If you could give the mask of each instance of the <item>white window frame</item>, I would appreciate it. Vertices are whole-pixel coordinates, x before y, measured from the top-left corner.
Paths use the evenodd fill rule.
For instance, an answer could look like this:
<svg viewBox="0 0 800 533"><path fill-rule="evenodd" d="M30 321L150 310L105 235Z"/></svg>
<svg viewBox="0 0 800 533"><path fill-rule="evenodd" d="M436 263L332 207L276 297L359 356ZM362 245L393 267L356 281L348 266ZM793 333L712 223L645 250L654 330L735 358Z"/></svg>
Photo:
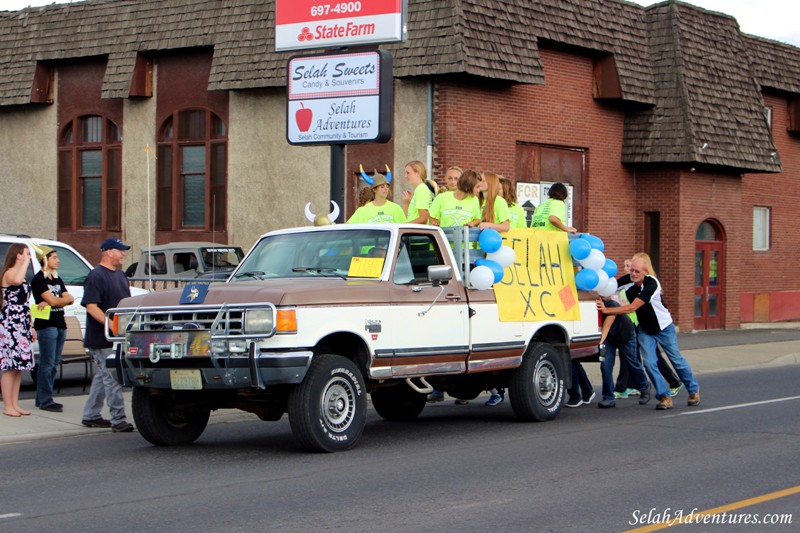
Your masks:
<svg viewBox="0 0 800 533"><path fill-rule="evenodd" d="M754 206L753 211L753 251L768 251L770 248L770 230L771 208L764 206Z"/></svg>

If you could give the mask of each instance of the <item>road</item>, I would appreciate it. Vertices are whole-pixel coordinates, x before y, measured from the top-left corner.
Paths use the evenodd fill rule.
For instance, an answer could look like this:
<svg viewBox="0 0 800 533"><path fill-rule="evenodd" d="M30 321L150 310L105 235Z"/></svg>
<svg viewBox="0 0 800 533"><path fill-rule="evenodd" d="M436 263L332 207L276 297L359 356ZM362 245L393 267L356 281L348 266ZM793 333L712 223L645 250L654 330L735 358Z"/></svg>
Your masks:
<svg viewBox="0 0 800 533"><path fill-rule="evenodd" d="M703 405L688 409L685 390L677 399L674 411L656 412L654 402L642 408L635 400L620 400L616 409L602 411L593 406L563 410L555 422L539 424L517 423L507 402L493 409L476 402L460 407L449 401L429 406L416 422L385 422L372 412L360 444L351 451L335 454L306 454L297 451L286 418L276 423L261 422L248 415L229 423L212 425L194 445L181 448L153 448L137 434L100 434L0 446L4 490L0 503L0 532L90 531L382 531L500 531L619 532L644 526L658 514L710 510L800 485L797 465L800 365L702 375ZM796 531L800 513L800 492L731 510L727 513L791 514L792 525L746 526L684 525L669 531Z"/></svg>

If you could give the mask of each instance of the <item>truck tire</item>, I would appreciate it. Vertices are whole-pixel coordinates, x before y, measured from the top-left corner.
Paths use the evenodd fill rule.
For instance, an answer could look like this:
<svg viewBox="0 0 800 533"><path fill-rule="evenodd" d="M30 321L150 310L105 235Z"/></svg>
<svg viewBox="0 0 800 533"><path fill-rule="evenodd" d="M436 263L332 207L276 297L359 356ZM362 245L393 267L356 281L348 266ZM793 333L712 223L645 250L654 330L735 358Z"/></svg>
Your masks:
<svg viewBox="0 0 800 533"><path fill-rule="evenodd" d="M530 346L523 359L522 365L513 372L509 388L511 406L518 419L525 421L546 421L554 419L560 411L564 401L565 389L565 372L560 355L552 345L544 343L540 343Z"/></svg>
<svg viewBox="0 0 800 533"><path fill-rule="evenodd" d="M155 445L166 446L182 445L192 443L205 431L210 415L210 410L202 408L183 409L175 406L169 395L152 394L147 387L134 387L132 397L132 408L134 420L138 431L146 440Z"/></svg>
<svg viewBox="0 0 800 533"><path fill-rule="evenodd" d="M426 405L426 395L415 391L405 383L401 384L377 389L371 393L372 404L376 412L383 418L387 420L411 420L415 418L422 412Z"/></svg>
<svg viewBox="0 0 800 533"><path fill-rule="evenodd" d="M303 381L290 392L288 403L288 417L293 434L303 448L310 451L325 452L333 452L347 449L355 445L362 433L366 422L366 390L361 372L353 362L341 356L328 354L313 357L311 365Z"/></svg>

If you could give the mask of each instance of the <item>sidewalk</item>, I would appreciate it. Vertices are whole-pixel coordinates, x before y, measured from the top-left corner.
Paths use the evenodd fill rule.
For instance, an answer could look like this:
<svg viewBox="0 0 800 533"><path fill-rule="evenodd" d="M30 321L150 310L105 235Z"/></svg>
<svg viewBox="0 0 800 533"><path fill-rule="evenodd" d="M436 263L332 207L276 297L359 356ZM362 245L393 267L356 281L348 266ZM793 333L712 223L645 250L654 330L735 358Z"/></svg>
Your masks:
<svg viewBox="0 0 800 533"><path fill-rule="evenodd" d="M793 333L779 336L781 340L773 341L770 333L742 335L735 331L730 335L717 335L713 341L717 346L681 350L697 375L735 370L800 364L800 328ZM58 396L57 401L64 404L64 413L51 413L34 408L34 399L20 401L23 408L31 411L31 416L15 418L0 415L0 445L16 442L53 438L59 438L92 434L106 434L112 430L99 428L87 428L81 425L81 416L87 394L73 396ZM222 410L211 413L210 424L231 423L243 420L256 420L255 415L237 410ZM601 382L599 365L588 363L585 367L592 383L599 386ZM125 391L126 413L133 424L130 402L131 391ZM687 345L705 344L706 342L686 342ZM747 339L753 344L735 344Z"/></svg>

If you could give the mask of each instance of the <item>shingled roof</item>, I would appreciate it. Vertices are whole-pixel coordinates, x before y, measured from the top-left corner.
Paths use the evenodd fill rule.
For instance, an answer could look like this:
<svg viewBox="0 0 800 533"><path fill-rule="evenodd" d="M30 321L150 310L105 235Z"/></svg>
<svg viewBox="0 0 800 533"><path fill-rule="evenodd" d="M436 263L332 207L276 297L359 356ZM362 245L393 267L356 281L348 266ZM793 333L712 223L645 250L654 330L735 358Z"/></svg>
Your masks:
<svg viewBox="0 0 800 533"><path fill-rule="evenodd" d="M800 93L800 49L739 33L735 19L672 0L646 8L621 0L409 0L407 42L383 46L394 54L395 77L469 75L511 83L546 84L539 54L540 46L566 46L596 58L613 54L620 85L620 101L636 103L639 110L627 113L623 163L698 162L759 171L780 171L780 162L768 155L775 151L763 115L759 86ZM103 56L109 58L102 90L103 98L128 98L137 55L191 47L213 47L210 90L238 90L285 86L285 69L290 52L274 53L274 2L262 0L92 0L0 13L0 106L29 104L37 63L53 64L82 57Z"/></svg>

